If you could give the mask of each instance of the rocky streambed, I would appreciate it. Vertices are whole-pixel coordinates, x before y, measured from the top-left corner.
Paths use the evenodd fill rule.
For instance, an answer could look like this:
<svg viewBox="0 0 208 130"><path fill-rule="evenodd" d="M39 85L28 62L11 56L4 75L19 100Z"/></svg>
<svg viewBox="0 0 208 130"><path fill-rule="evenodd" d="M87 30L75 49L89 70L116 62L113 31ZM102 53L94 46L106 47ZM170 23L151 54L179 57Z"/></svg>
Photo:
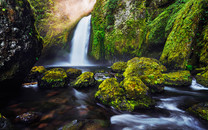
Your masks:
<svg viewBox="0 0 208 130"><path fill-rule="evenodd" d="M206 78L197 79L206 75L206 68L197 69L196 73L198 73L195 79L191 73L187 70L175 71L170 72L157 60L143 57L139 58L135 57L127 62L116 62L111 68L107 66L99 67L100 66L90 67L78 67L70 68L64 67L54 68L49 68L35 65L26 79L20 90L16 91L11 90L9 95L1 99L0 111L1 113L1 127L17 129L104 129L187 129L204 129L208 128L207 123L207 112L208 108L207 101L208 88L197 83L202 80L206 82Z"/></svg>

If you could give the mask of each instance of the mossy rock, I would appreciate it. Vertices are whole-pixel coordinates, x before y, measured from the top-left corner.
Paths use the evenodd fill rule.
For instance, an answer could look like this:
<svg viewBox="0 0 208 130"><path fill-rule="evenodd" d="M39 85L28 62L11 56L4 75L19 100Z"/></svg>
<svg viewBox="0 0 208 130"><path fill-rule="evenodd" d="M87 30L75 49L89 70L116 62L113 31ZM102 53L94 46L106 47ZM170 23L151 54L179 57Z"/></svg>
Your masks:
<svg viewBox="0 0 208 130"><path fill-rule="evenodd" d="M151 58L142 57L140 58L134 58L130 60L127 62L128 66L125 71L123 75L125 76L123 77L132 76L137 76L153 74L167 71L166 67L161 64L158 60Z"/></svg>
<svg viewBox="0 0 208 130"><path fill-rule="evenodd" d="M68 76L68 77L72 79L75 79L82 74L82 71L80 69L70 68L69 69L68 68L66 72Z"/></svg>
<svg viewBox="0 0 208 130"><path fill-rule="evenodd" d="M135 76L131 76L133 77L126 77L121 83L121 85L124 89L126 94L126 98L129 99L138 99L140 97L144 97L142 96L147 95L149 89L141 80L141 79Z"/></svg>
<svg viewBox="0 0 208 130"><path fill-rule="evenodd" d="M104 104L108 104L110 102L123 95L124 91L120 86L120 84L116 81L118 80L114 78L110 78L105 80L99 85L99 86L98 90L95 95L95 97L102 101Z"/></svg>
<svg viewBox="0 0 208 130"><path fill-rule="evenodd" d="M192 52L193 46L194 45L196 41L195 41L198 30L199 32L200 24L200 20L203 19L203 14L204 8L206 3L205 0L190 0L185 3L184 7L180 9L173 23L172 29L167 38L162 54L160 58L160 61L169 68L172 69L185 69L189 61L190 56Z"/></svg>
<svg viewBox="0 0 208 130"><path fill-rule="evenodd" d="M2 115L1 114L0 112L0 129L3 130L12 130L13 128L10 122L7 118Z"/></svg>
<svg viewBox="0 0 208 130"><path fill-rule="evenodd" d="M126 111L133 111L137 109L148 109L153 107L154 105L154 101L148 96L147 95L148 87L137 77L129 77L125 79L124 80L124 81L119 84L115 78L111 78L107 79L101 83L99 87L97 93L96 91L95 97L104 104L109 106L113 106L116 109Z"/></svg>
<svg viewBox="0 0 208 130"><path fill-rule="evenodd" d="M141 78L142 81L150 88L153 93L156 92L162 92L164 90L164 86L163 83L164 79L162 77L162 72L163 72L167 71L166 67L161 64L158 60L152 58L140 57L142 58L135 57L127 62L128 66L124 73L123 72L124 77L132 76L136 76L140 78Z"/></svg>
<svg viewBox="0 0 208 130"><path fill-rule="evenodd" d="M44 75L38 82L39 87L44 88L50 88L61 87L65 87L67 84L67 75L64 69L60 68L54 68L50 70L49 70L44 73Z"/></svg>
<svg viewBox="0 0 208 130"><path fill-rule="evenodd" d="M141 75L140 77L143 82L150 88L150 92L153 93L160 93L164 91L164 78L162 77L162 73L160 72L156 73L147 75Z"/></svg>
<svg viewBox="0 0 208 130"><path fill-rule="evenodd" d="M204 86L208 87L208 70L204 71L200 73L199 72L196 76L197 83L198 83Z"/></svg>
<svg viewBox="0 0 208 130"><path fill-rule="evenodd" d="M127 63L125 62L118 62L114 63L111 67L113 72L120 73L124 72L127 67Z"/></svg>
<svg viewBox="0 0 208 130"><path fill-rule="evenodd" d="M96 80L94 78L94 73L92 72L85 72L79 76L76 80L70 83L71 86L76 88L91 87L96 85Z"/></svg>
<svg viewBox="0 0 208 130"><path fill-rule="evenodd" d="M25 82L32 82L37 81L41 76L42 78L43 73L45 73L47 71L44 66L34 66L31 70L29 75L26 77Z"/></svg>
<svg viewBox="0 0 208 130"><path fill-rule="evenodd" d="M163 74L164 81L164 85L171 86L186 86L191 85L192 79L190 72L186 70L182 71L172 72L171 73Z"/></svg>
<svg viewBox="0 0 208 130"><path fill-rule="evenodd" d="M208 121L208 102L204 102L206 103L202 103L196 104L186 110L201 118Z"/></svg>

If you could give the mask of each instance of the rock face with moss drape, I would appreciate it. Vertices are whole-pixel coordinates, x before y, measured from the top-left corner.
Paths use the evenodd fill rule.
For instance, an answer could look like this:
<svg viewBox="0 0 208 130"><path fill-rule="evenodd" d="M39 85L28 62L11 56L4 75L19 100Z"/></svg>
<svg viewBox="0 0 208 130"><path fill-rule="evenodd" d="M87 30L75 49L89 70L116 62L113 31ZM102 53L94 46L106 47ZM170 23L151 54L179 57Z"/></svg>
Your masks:
<svg viewBox="0 0 208 130"><path fill-rule="evenodd" d="M185 69L188 65L197 66L202 66L206 65L208 56L207 53L207 32L208 4L206 0L141 0L98 0L92 13L92 24L91 47L90 53L96 60L106 59L108 60L127 59L134 56L144 56L158 59L169 68L174 69Z"/></svg>
<svg viewBox="0 0 208 130"><path fill-rule="evenodd" d="M42 40L38 33L37 33L36 29L34 25L35 20L34 17L33 12L29 3L27 0L1 0L0 3L0 59L0 73L1 71L0 78L0 87L7 86L9 85L7 84L16 84L17 87L17 83L21 83L32 67L38 59L41 53L42 45Z"/></svg>

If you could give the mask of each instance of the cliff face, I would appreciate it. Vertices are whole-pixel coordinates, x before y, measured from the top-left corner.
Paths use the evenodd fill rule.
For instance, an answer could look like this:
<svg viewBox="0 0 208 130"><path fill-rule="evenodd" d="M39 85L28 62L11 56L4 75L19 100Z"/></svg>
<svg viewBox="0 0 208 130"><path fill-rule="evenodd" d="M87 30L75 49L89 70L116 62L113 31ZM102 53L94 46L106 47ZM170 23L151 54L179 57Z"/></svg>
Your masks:
<svg viewBox="0 0 208 130"><path fill-rule="evenodd" d="M207 9L207 0L197 0L199 1L191 0L98 0L92 13L92 25L91 48L90 54L97 60L104 59L110 60L121 59L136 56L144 56L156 58L158 59L167 66L172 69L185 69L187 65L204 65L207 63L207 23L206 19L208 14Z"/></svg>
<svg viewBox="0 0 208 130"><path fill-rule="evenodd" d="M69 35L72 36L73 34L73 29L76 25L79 20L84 16L89 15L92 10L96 0L28 0L30 1L34 11L36 15L36 20L37 20L36 24L37 28L40 33L40 35L44 38L44 42L42 56L47 58L49 56L52 58L54 58L50 56L54 56L55 52L66 48L69 47L67 43L70 39Z"/></svg>
<svg viewBox="0 0 208 130"><path fill-rule="evenodd" d="M0 3L0 59L0 88L3 87L7 87L9 83L10 84L16 84L21 83L32 67L38 59L41 53L42 45L42 40L38 33L37 32L35 27L34 24L35 19L30 5L27 0L1 0Z"/></svg>

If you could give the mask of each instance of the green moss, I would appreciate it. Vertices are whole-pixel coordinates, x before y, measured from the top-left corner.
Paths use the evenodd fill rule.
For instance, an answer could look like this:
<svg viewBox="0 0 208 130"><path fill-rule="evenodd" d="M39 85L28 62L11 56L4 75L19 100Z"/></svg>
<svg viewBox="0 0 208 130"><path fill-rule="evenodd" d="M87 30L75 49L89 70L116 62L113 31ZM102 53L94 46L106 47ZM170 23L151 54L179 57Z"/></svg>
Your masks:
<svg viewBox="0 0 208 130"><path fill-rule="evenodd" d="M148 87L137 77L130 77L126 78L119 84L115 78L106 79L106 80L101 83L99 87L97 93L96 91L95 97L100 100L103 104L112 106L117 109L119 110L128 111L133 111L137 109L148 109L154 106L154 102L151 98L147 96Z"/></svg>
<svg viewBox="0 0 208 130"><path fill-rule="evenodd" d="M196 77L197 82L202 85L208 87L208 70L206 70L202 72L197 74Z"/></svg>
<svg viewBox="0 0 208 130"><path fill-rule="evenodd" d="M112 59L113 56L118 56L122 54L129 55L129 54L134 55L139 55L139 50L143 41L145 26L145 18L143 17L145 12L145 0L139 1L132 1L130 5L127 5L127 3L123 1L119 0L98 0L92 13L92 28L91 55L97 59L105 58L106 59ZM124 21L122 18L121 18L124 12L121 12L126 8L130 9L130 14L127 15ZM121 24L116 24L119 22ZM126 7L129 6L131 7Z"/></svg>
<svg viewBox="0 0 208 130"><path fill-rule="evenodd" d="M123 75L125 76L123 77L132 76L138 76L138 77L142 75L146 75L155 74L162 72L165 72L167 70L165 66L164 66L158 61L156 59L150 58L140 57L142 58L135 58L127 62L128 66ZM132 63L134 64L131 64Z"/></svg>
<svg viewBox="0 0 208 130"><path fill-rule="evenodd" d="M199 0L197 1L193 0L189 0L184 6L178 13L176 18L174 22L173 28L168 36L163 52L160 58L160 61L168 67L174 69L185 69L188 62L189 57L191 53L191 48L194 40L195 34L198 28L198 24L202 15L201 14L203 10L203 8L202 8L204 0Z"/></svg>
<svg viewBox="0 0 208 130"><path fill-rule="evenodd" d="M117 62L115 63L114 63L111 67L113 71L119 73L124 72L127 67L127 63L125 62Z"/></svg>
<svg viewBox="0 0 208 130"><path fill-rule="evenodd" d="M44 75L39 82L39 86L44 88L45 86L45 88L48 87L53 87L51 88L58 87L64 87L66 85L67 79L67 75L64 69L60 68L56 68L52 69L48 71L45 72Z"/></svg>
<svg viewBox="0 0 208 130"><path fill-rule="evenodd" d="M149 43L148 47L153 47L157 45L155 44L160 44L164 45L165 42L170 31L171 31L172 27L177 15L179 10L183 7L185 3L181 1L176 1L175 3L167 7L161 14L148 24L147 28L148 32L147 30L146 41L148 45Z"/></svg>
<svg viewBox="0 0 208 130"><path fill-rule="evenodd" d="M93 87L96 83L96 82L94 78L94 73L90 72L86 72L84 73L83 73L74 81L70 83L71 86L77 88L89 87Z"/></svg>
<svg viewBox="0 0 208 130"><path fill-rule="evenodd" d="M44 73L46 70L44 66L35 66L31 69L31 73L38 73L36 72L40 73Z"/></svg>
<svg viewBox="0 0 208 130"><path fill-rule="evenodd" d="M199 117L200 117L205 120L208 120L208 104L206 101L205 103L201 103L194 105L186 110L188 110L188 111L194 114Z"/></svg>
<svg viewBox="0 0 208 130"><path fill-rule="evenodd" d="M207 52L208 48L208 23L204 28L203 32L202 33L202 37L203 37L201 41L200 42L199 44L198 42L198 46L202 46L202 48L199 55L200 55L199 58L200 63L204 65L207 65L208 63L208 50ZM207 14L208 16L208 11Z"/></svg>
<svg viewBox="0 0 208 130"><path fill-rule="evenodd" d="M187 86L191 85L192 79L191 75L189 71L180 71L176 72L173 72L165 74L163 74L164 81L164 85L171 86Z"/></svg>
<svg viewBox="0 0 208 130"><path fill-rule="evenodd" d="M99 88L95 95L95 97L99 99L105 104L106 104L117 99L119 97L121 97L124 91L121 87L120 89L120 86L118 82L117 83L117 79L113 78L111 78L104 80L99 86Z"/></svg>
<svg viewBox="0 0 208 130"><path fill-rule="evenodd" d="M128 66L124 73L123 72L124 77L133 76L135 76L140 77L143 82L150 88L152 92L159 92L163 91L164 86L163 84L164 78L162 76L162 72L163 72L167 71L166 67L161 64L158 60L152 58L148 58L142 57L141 58L135 57L127 62Z"/></svg>
<svg viewBox="0 0 208 130"><path fill-rule="evenodd" d="M121 83L121 85L124 89L126 94L126 98L131 100L132 99L136 100L137 99L140 97L141 98L143 97L141 96L147 95L147 91L150 89L141 81L141 79L135 76L131 77L126 77Z"/></svg>

